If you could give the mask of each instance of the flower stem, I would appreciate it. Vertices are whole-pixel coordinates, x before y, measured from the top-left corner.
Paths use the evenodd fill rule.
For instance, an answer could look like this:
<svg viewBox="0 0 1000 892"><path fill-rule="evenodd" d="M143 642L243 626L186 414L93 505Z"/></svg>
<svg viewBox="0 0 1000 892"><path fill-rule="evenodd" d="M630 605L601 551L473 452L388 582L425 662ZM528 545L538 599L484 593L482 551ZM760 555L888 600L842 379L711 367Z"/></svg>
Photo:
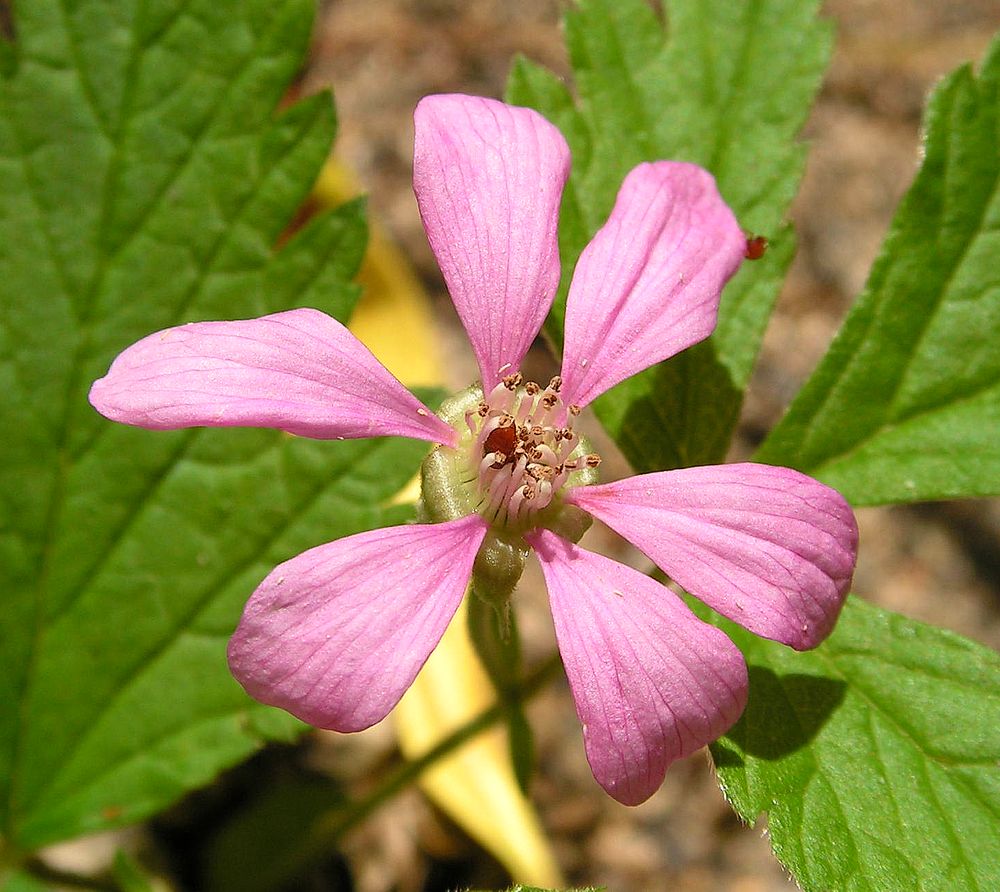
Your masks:
<svg viewBox="0 0 1000 892"><path fill-rule="evenodd" d="M497 703L485 710L443 739L420 757L402 764L384 777L375 789L362 798L348 804L317 824L307 839L286 859L287 877L292 879L309 864L327 855L347 832L355 827L396 794L418 778L421 773L440 759L448 755L504 717L508 708L502 703ZM521 701L531 697L556 675L561 666L559 655L554 653L530 673L513 689Z"/></svg>

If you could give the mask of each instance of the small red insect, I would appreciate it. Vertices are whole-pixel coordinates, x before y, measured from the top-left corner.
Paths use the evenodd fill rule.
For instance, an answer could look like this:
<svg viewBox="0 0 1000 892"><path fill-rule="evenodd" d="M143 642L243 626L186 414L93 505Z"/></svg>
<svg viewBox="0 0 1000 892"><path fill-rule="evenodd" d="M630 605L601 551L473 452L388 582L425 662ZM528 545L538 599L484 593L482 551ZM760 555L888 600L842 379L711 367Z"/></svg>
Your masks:
<svg viewBox="0 0 1000 892"><path fill-rule="evenodd" d="M493 463L492 468L499 468L508 462L512 460L517 444L517 431L516 424L512 423L508 426L497 427L487 435L483 445L483 457L490 453L501 453L505 460Z"/></svg>
<svg viewBox="0 0 1000 892"><path fill-rule="evenodd" d="M768 241L766 237L758 235L756 236L751 235L746 238L745 258L751 260L757 260L762 258L768 247Z"/></svg>

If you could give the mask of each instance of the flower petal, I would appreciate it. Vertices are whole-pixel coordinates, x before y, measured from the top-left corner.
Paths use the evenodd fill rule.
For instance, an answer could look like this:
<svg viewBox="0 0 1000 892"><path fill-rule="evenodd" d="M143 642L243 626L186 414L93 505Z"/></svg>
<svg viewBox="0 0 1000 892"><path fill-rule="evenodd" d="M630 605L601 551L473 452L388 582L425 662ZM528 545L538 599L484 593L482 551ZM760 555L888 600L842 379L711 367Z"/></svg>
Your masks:
<svg viewBox="0 0 1000 892"><path fill-rule="evenodd" d="M369 531L310 549L273 569L250 598L228 648L229 665L235 677L255 700L285 709L311 725L341 731L359 731L385 718L406 690L441 637L466 591L474 559L485 534L486 524L477 514L446 523L401 526Z"/></svg>
<svg viewBox="0 0 1000 892"><path fill-rule="evenodd" d="M600 555L590 553L548 531L539 530L527 536L538 555L547 584L559 647L582 725L588 760L599 783L617 800L628 805L638 805L658 789L671 762L688 755L722 735L736 722L747 701L747 671L742 655L723 632L698 620L676 594L643 574Z"/></svg>
<svg viewBox="0 0 1000 892"><path fill-rule="evenodd" d="M692 468L642 475L609 484L571 490L566 500L594 515L646 554L678 584L722 614L755 633L802 650L817 646L831 631L850 586L856 558L858 529L853 513L840 493L792 469L746 463Z"/></svg>
<svg viewBox="0 0 1000 892"><path fill-rule="evenodd" d="M710 174L694 164L661 161L639 165L627 175L607 222L581 254L574 273L567 304L562 372L564 401L582 406L624 379L706 338L715 327L721 290L739 266L745 250L745 238L732 213L722 199Z"/></svg>
<svg viewBox="0 0 1000 892"><path fill-rule="evenodd" d="M113 362L106 376L93 383L89 402L108 419L151 429L172 429L199 426L245 426L278 428L297 435L321 439L338 439L396 435L452 445L458 440L455 431L410 394L342 324L315 309L297 309L245 321L189 323L152 334L123 351Z"/></svg>
<svg viewBox="0 0 1000 892"><path fill-rule="evenodd" d="M516 371L547 314L559 282L560 268L557 237L559 203L569 170L570 152L560 132L536 112L487 99L458 95L439 95L423 98L415 112L414 189L427 235L459 315L467 331L479 363L485 392L489 393L507 371Z"/></svg>

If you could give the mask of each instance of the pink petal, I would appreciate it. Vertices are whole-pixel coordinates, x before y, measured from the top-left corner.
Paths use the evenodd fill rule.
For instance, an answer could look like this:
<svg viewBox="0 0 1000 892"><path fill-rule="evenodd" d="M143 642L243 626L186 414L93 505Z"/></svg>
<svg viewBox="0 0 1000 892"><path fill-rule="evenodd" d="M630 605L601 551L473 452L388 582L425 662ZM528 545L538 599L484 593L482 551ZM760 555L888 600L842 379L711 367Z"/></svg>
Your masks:
<svg viewBox="0 0 1000 892"><path fill-rule="evenodd" d="M638 165L625 179L609 219L580 256L568 296L562 371L564 401L584 406L622 380L706 338L715 327L721 289L739 267L745 251L745 236L719 194L712 176L700 167L685 163L663 161Z"/></svg>
<svg viewBox="0 0 1000 892"><path fill-rule="evenodd" d="M857 525L847 502L834 490L794 470L755 464L730 464L647 474L609 484L571 490L566 499L598 518L641 550L677 583L717 611L755 633L802 650L817 646L831 631L850 587L857 551Z"/></svg>
<svg viewBox="0 0 1000 892"><path fill-rule="evenodd" d="M369 531L311 549L276 567L252 595L229 645L228 656L232 673L254 699L285 709L311 725L341 731L358 731L383 719L402 696L441 637L467 589L475 556L485 535L486 523L476 514L448 523L403 526Z"/></svg>
<svg viewBox="0 0 1000 892"><path fill-rule="evenodd" d="M747 670L741 653L723 632L698 620L673 592L633 569L584 550L541 528L527 536L539 556L549 593L559 648L582 725L587 756L596 779L612 797L627 805L638 805L659 788L669 765L721 736L736 722L747 701Z"/></svg>
<svg viewBox="0 0 1000 892"><path fill-rule="evenodd" d="M172 429L199 426L244 426L276 428L321 440L395 435L454 445L457 433L408 392L342 324L314 309L298 309L244 321L191 323L152 334L126 349L114 360L107 375L94 383L89 394L92 405L109 419L150 429Z"/></svg>
<svg viewBox="0 0 1000 892"><path fill-rule="evenodd" d="M536 112L487 99L458 95L439 95L423 98L415 112L414 189L427 235L459 315L467 331L478 360L485 392L489 393L504 374L516 371L547 315L559 282L560 268L557 239L558 210L570 163L569 150L560 132Z"/></svg>

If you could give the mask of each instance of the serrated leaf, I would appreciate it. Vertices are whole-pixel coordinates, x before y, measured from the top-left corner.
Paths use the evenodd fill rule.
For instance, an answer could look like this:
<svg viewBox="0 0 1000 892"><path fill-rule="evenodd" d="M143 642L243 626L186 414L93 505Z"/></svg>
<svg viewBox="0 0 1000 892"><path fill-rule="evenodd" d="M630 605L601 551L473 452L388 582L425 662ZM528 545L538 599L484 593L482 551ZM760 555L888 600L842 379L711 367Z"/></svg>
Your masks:
<svg viewBox="0 0 1000 892"><path fill-rule="evenodd" d="M799 655L726 625L751 663L751 700L743 719L714 749L720 780L738 812L748 821L766 810L773 849L806 890L980 890L1000 887L1000 656L959 637L850 600L833 636L815 652ZM1000 310L997 270L987 257L996 242L998 41L978 83L965 67L942 84L929 107L927 153L922 169L898 213L867 290L817 372L759 454L763 460L798 466L836 486L856 504L981 492L996 471L998 369L994 343Z"/></svg>
<svg viewBox="0 0 1000 892"><path fill-rule="evenodd" d="M851 598L832 637L815 651L802 654L757 638L730 624L724 626L745 652L750 668L750 698L745 714L731 732L711 748L726 797L745 821L752 822L765 811L773 850L807 892L837 889L882 892L922 890L980 890L1000 888L1000 736L1000 655L953 634L878 609Z"/></svg>
<svg viewBox="0 0 1000 892"><path fill-rule="evenodd" d="M759 452L761 461L798 467L835 486L856 505L1000 494L1000 200L1000 41L995 42L978 79L964 66L939 85L927 109L925 157L914 183L900 206L866 288L822 362Z"/></svg>
<svg viewBox="0 0 1000 892"><path fill-rule="evenodd" d="M415 470L424 447L407 441L316 443L269 431L146 432L106 423L86 403L87 388L122 347L153 330L192 319L246 317L307 304L345 319L356 296L350 283L366 242L362 209L357 203L315 219L277 252L275 245L327 156L335 126L329 96L316 96L277 115L274 110L305 54L314 12L311 0L134 0L37 1L18 5L16 71L0 84L0 386L0 567L4 596L0 604L0 829L14 846L23 849L145 817L252 751L267 738L288 738L301 728L288 715L251 703L227 673L224 645L248 593L274 564L313 544L405 518L408 509L384 506Z"/></svg>
<svg viewBox="0 0 1000 892"><path fill-rule="evenodd" d="M668 31L643 0L582 0L566 16L566 32L579 100L552 74L522 59L514 68L507 90L509 100L538 109L563 130L573 152L573 169L561 208L560 245L564 273L561 291L545 330L555 344L560 342L568 278L584 245L606 219L625 174L640 161L665 158L700 163L715 174L723 195L747 230L768 236L772 246L763 259L745 266L724 292L718 327L709 341L635 377L596 402L597 414L638 472L719 461L726 452L764 328L794 248L792 233L782 222L802 171L804 148L794 142L819 85L829 54L829 28L815 17L816 3L797 0L762 0L737 4L724 0L668 0Z"/></svg>

